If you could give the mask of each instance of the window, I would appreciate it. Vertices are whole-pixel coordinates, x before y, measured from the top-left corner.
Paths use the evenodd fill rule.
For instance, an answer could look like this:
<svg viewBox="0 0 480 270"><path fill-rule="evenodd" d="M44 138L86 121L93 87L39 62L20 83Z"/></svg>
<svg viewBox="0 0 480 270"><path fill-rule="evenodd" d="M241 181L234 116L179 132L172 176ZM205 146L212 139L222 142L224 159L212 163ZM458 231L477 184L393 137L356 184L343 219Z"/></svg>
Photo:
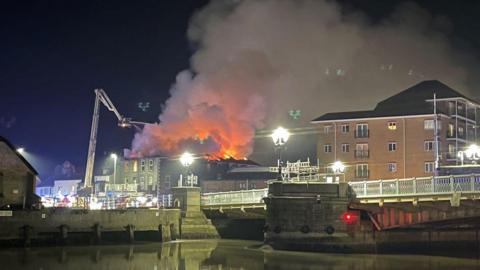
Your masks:
<svg viewBox="0 0 480 270"><path fill-rule="evenodd" d="M145 167L146 169L145 164L145 160L142 159L140 163L141 165L141 172L145 172Z"/></svg>
<svg viewBox="0 0 480 270"><path fill-rule="evenodd" d="M464 127L460 126L458 128L458 136L462 138L463 136L464 138L465 133L464 131Z"/></svg>
<svg viewBox="0 0 480 270"><path fill-rule="evenodd" d="M245 183L240 183L240 189L247 189L247 184Z"/></svg>
<svg viewBox="0 0 480 270"><path fill-rule="evenodd" d="M369 156L369 145L366 143L360 143L355 145L355 157L358 158L368 158Z"/></svg>
<svg viewBox="0 0 480 270"><path fill-rule="evenodd" d="M345 143L341 145L342 148L342 152L345 153L349 152L349 144Z"/></svg>
<svg viewBox="0 0 480 270"><path fill-rule="evenodd" d="M397 129L397 125L396 122L388 122L388 129L391 130L395 130Z"/></svg>
<svg viewBox="0 0 480 270"><path fill-rule="evenodd" d="M331 132L332 126L330 125L325 125L324 128L324 132L325 134L329 134Z"/></svg>
<svg viewBox="0 0 480 270"><path fill-rule="evenodd" d="M388 151L393 152L391 151L396 151L397 147L397 143L395 142L389 142L388 145Z"/></svg>
<svg viewBox="0 0 480 270"><path fill-rule="evenodd" d="M327 153L331 153L332 151L332 146L330 144L326 144L325 146L324 144L324 152Z"/></svg>
<svg viewBox="0 0 480 270"><path fill-rule="evenodd" d="M164 185L166 189L170 189L171 187L171 177L170 175L166 175L165 178Z"/></svg>
<svg viewBox="0 0 480 270"><path fill-rule="evenodd" d="M425 141L424 144L424 150L427 151L433 151L434 146L434 142L432 141Z"/></svg>
<svg viewBox="0 0 480 270"><path fill-rule="evenodd" d="M249 188L252 189L256 189L256 183L249 183Z"/></svg>
<svg viewBox="0 0 480 270"><path fill-rule="evenodd" d="M387 168L388 166L388 171L391 172L396 172L397 170L397 163L388 163Z"/></svg>
<svg viewBox="0 0 480 270"><path fill-rule="evenodd" d="M357 138L365 138L369 137L369 133L368 124L358 124L356 125L355 136Z"/></svg>
<svg viewBox="0 0 480 270"><path fill-rule="evenodd" d="M368 177L368 164L357 164L356 167L356 177L360 178L364 178Z"/></svg>
<svg viewBox="0 0 480 270"><path fill-rule="evenodd" d="M137 160L133 160L132 163L132 170L133 172L137 172L138 166L138 162Z"/></svg>
<svg viewBox="0 0 480 270"><path fill-rule="evenodd" d="M155 160L151 159L149 161L149 171L153 171L154 167L154 161Z"/></svg>
<svg viewBox="0 0 480 270"><path fill-rule="evenodd" d="M424 129L427 130L433 130L434 128L434 120L424 120Z"/></svg>
<svg viewBox="0 0 480 270"><path fill-rule="evenodd" d="M344 133L348 133L349 131L349 125L347 124L343 124L339 127L341 128L341 132Z"/></svg>
<svg viewBox="0 0 480 270"><path fill-rule="evenodd" d="M425 162L425 171L426 173L430 173L434 172L434 162Z"/></svg>
<svg viewBox="0 0 480 270"><path fill-rule="evenodd" d="M455 128L453 124L451 123L449 123L448 126L447 137L451 137L449 138L455 137Z"/></svg>

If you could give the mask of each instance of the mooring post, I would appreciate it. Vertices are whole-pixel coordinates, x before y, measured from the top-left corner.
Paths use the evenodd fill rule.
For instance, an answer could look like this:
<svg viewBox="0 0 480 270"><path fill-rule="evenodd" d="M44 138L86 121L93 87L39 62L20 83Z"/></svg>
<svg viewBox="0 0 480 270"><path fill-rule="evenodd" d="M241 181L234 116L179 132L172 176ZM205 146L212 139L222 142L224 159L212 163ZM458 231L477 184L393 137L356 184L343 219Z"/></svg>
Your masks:
<svg viewBox="0 0 480 270"><path fill-rule="evenodd" d="M62 244L66 243L68 236L68 226L66 225L61 225L60 227L59 225L60 239L60 240Z"/></svg>
<svg viewBox="0 0 480 270"><path fill-rule="evenodd" d="M92 227L93 231L93 238L96 243L100 243L102 239L102 229L100 224L97 223Z"/></svg>
<svg viewBox="0 0 480 270"><path fill-rule="evenodd" d="M126 229L128 240L130 242L134 242L134 232L135 230L134 225L130 224L125 227Z"/></svg>
<svg viewBox="0 0 480 270"><path fill-rule="evenodd" d="M31 245L31 240L33 232L33 227L29 226L30 225L26 225L21 228L21 230L23 235L24 245L25 246L27 247Z"/></svg>

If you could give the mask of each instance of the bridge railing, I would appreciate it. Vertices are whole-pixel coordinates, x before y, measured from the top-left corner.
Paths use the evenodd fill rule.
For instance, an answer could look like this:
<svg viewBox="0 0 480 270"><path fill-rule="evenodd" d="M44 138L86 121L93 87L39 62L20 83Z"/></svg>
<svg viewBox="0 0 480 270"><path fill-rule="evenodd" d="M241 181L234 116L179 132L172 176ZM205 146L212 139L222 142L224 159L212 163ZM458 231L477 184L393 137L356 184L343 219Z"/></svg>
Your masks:
<svg viewBox="0 0 480 270"><path fill-rule="evenodd" d="M445 194L456 193L480 192L480 174L473 174L471 175L439 176L435 177L429 177L402 179L380 180L357 182L349 182L349 184L355 193L357 198L379 197L400 196L423 195Z"/></svg>
<svg viewBox="0 0 480 270"><path fill-rule="evenodd" d="M224 192L212 193L204 193L201 197L201 205L207 206L212 205L225 205L246 204L263 203L262 199L268 195L268 189L267 188L263 189L258 189L235 191Z"/></svg>

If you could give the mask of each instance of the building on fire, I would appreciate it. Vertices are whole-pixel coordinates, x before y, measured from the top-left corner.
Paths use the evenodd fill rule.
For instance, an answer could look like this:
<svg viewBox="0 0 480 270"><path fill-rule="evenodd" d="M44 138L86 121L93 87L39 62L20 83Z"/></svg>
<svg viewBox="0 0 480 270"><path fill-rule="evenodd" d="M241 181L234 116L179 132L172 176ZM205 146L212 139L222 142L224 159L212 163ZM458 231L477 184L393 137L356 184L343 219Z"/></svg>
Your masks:
<svg viewBox="0 0 480 270"><path fill-rule="evenodd" d="M438 135L438 155L439 173L449 173L448 167L460 163L458 152L464 150L469 144L478 143L479 133L480 103L459 93L441 82L434 80L421 82L397 94L379 102L373 110L327 113L310 122L318 127L317 156L320 166L327 171L330 165L336 161L341 161L346 164L345 179L350 180L385 179L430 176L435 173L436 152L435 141L435 130ZM436 97L436 114L434 114L434 93ZM436 120L438 128L434 129Z"/></svg>

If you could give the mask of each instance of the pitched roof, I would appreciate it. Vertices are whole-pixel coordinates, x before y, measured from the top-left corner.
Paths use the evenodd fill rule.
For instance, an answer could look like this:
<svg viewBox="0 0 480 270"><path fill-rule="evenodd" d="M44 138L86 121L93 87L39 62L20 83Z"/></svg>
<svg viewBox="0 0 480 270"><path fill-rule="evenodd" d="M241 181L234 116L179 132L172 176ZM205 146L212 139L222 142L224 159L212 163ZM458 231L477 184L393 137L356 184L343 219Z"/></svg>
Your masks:
<svg viewBox="0 0 480 270"><path fill-rule="evenodd" d="M374 110L327 113L311 121L314 122L347 119L356 119L395 116L414 115L433 114L433 104L426 101L433 99L433 94L435 93L437 99L458 98L462 98L478 104L478 102L463 95L437 80L429 80L427 81L423 81L399 93L381 101L377 105Z"/></svg>
<svg viewBox="0 0 480 270"><path fill-rule="evenodd" d="M18 152L13 144L5 138L1 136L0 137L0 142L4 142L16 155L35 175L38 175L38 173L30 163Z"/></svg>

